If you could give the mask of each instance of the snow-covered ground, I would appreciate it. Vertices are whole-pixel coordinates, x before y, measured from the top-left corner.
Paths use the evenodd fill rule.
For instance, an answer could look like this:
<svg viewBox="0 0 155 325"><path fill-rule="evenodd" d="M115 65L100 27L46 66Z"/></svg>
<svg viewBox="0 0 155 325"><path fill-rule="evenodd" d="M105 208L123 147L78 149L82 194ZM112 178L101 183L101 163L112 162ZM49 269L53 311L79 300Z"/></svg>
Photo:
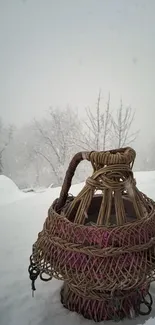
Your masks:
<svg viewBox="0 0 155 325"><path fill-rule="evenodd" d="M16 188L15 193L12 187L12 194L7 195L7 188L4 193L1 182L0 189L0 325L80 325L95 324L94 322L86 320L81 316L70 312L63 308L60 302L59 294L62 283L53 279L51 282L44 283L37 279L36 286L37 290L33 299L31 295L30 283L27 270L29 262L29 256L31 252L32 245L36 239L38 233L42 228L43 222L46 217L48 208L53 201L59 194L60 188L50 189L43 193L29 194L22 193ZM154 199L155 199L155 172L147 172L143 173L135 173L138 184L138 188ZM127 320L123 321L123 325L136 325L140 324L155 325L155 307L153 307L152 316L138 318L134 320ZM72 193L76 194L81 188L83 184L72 186ZM152 293L155 300L155 286L152 284ZM111 321L106 323L111 325Z"/></svg>
<svg viewBox="0 0 155 325"><path fill-rule="evenodd" d="M0 206L3 205L17 201L20 199L23 199L31 195L33 194L29 192L27 196L23 191L20 191L16 184L9 178L3 175L0 175Z"/></svg>

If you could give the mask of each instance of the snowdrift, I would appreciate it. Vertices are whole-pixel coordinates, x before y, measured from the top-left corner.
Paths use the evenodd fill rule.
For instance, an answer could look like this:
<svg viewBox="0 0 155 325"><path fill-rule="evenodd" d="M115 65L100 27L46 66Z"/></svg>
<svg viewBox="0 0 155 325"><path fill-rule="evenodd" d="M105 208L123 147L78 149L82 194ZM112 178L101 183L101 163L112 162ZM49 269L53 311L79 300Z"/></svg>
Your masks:
<svg viewBox="0 0 155 325"><path fill-rule="evenodd" d="M19 199L24 197L25 196L24 193L22 193L13 181L9 178L3 175L0 175L0 205L13 202Z"/></svg>

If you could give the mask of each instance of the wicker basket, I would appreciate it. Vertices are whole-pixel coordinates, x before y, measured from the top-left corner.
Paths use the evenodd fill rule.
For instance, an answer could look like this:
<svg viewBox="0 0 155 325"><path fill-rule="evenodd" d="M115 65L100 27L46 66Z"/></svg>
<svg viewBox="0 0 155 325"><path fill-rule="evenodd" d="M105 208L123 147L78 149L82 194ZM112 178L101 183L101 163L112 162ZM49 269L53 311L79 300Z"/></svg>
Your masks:
<svg viewBox="0 0 155 325"><path fill-rule="evenodd" d="M132 168L136 153L131 147L104 152L89 152L78 153L73 159L69 165L59 198L54 201L48 212L48 216L44 224L43 229L38 235L38 239L33 246L33 252L31 256L29 269L32 287L35 291L34 282L39 274L42 280L47 281L53 277L65 281L61 291L61 300L63 305L70 310L78 312L87 318L99 321L112 319L117 320L127 317L133 317L140 314L148 314L151 312L152 300L149 290L150 282L155 280L155 203L144 194L137 189L135 180L133 176ZM78 195L74 197L68 194L76 167L84 159L90 161L93 167L93 175L86 180L84 187ZM144 313L141 309L143 303L148 310Z"/></svg>

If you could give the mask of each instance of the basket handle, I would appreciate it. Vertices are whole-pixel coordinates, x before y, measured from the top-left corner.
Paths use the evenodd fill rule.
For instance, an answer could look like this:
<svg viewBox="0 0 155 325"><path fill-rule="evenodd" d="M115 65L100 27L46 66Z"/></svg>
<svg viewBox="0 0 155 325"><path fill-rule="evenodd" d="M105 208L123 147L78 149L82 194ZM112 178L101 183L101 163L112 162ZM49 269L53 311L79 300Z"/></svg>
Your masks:
<svg viewBox="0 0 155 325"><path fill-rule="evenodd" d="M89 158L90 152L84 151L85 152L80 152L75 155L72 159L67 170L62 187L59 198L56 205L56 209L57 211L61 210L61 208L65 205L68 195L69 190L71 186L72 180L73 177L77 167L82 160L89 160Z"/></svg>
<svg viewBox="0 0 155 325"><path fill-rule="evenodd" d="M132 148L128 147L124 148L122 148L113 150L105 151L99 151L101 152L93 151L88 152L86 151L77 153L72 159L70 163L67 171L65 177L60 194L59 198L56 203L56 211L60 211L63 206L65 205L68 195L69 190L71 186L72 179L74 175L76 169L78 165L82 160L86 160L91 161L95 171L97 165L98 166L110 165L119 164L126 164L130 165L131 163L131 168L132 168L134 161L136 153L135 152Z"/></svg>

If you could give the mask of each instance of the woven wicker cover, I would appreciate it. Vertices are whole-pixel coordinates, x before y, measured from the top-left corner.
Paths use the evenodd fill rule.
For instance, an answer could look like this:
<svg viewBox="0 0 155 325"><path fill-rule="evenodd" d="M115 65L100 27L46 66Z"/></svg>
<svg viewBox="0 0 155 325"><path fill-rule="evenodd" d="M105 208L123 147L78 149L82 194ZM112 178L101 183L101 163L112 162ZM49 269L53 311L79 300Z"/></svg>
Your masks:
<svg viewBox="0 0 155 325"><path fill-rule="evenodd" d="M148 308L148 314L151 310L152 299L149 303L147 297L150 283L155 279L155 205L153 201L137 189L135 180L133 176L132 169L135 157L135 151L130 148L121 149L105 152L78 153L73 159L69 165L59 199L55 200L48 212L48 216L44 224L43 229L38 235L38 239L33 246L33 253L30 259L31 263L29 270L34 290L34 281L39 274L42 280L49 280L53 277L65 281L61 294L61 300L65 307L74 310L88 318L98 321L109 319L120 319L126 316L131 317L142 313L140 306L144 303ZM93 167L93 175L86 180L84 187L76 197L68 195L73 175L78 164L83 159L90 161Z"/></svg>

